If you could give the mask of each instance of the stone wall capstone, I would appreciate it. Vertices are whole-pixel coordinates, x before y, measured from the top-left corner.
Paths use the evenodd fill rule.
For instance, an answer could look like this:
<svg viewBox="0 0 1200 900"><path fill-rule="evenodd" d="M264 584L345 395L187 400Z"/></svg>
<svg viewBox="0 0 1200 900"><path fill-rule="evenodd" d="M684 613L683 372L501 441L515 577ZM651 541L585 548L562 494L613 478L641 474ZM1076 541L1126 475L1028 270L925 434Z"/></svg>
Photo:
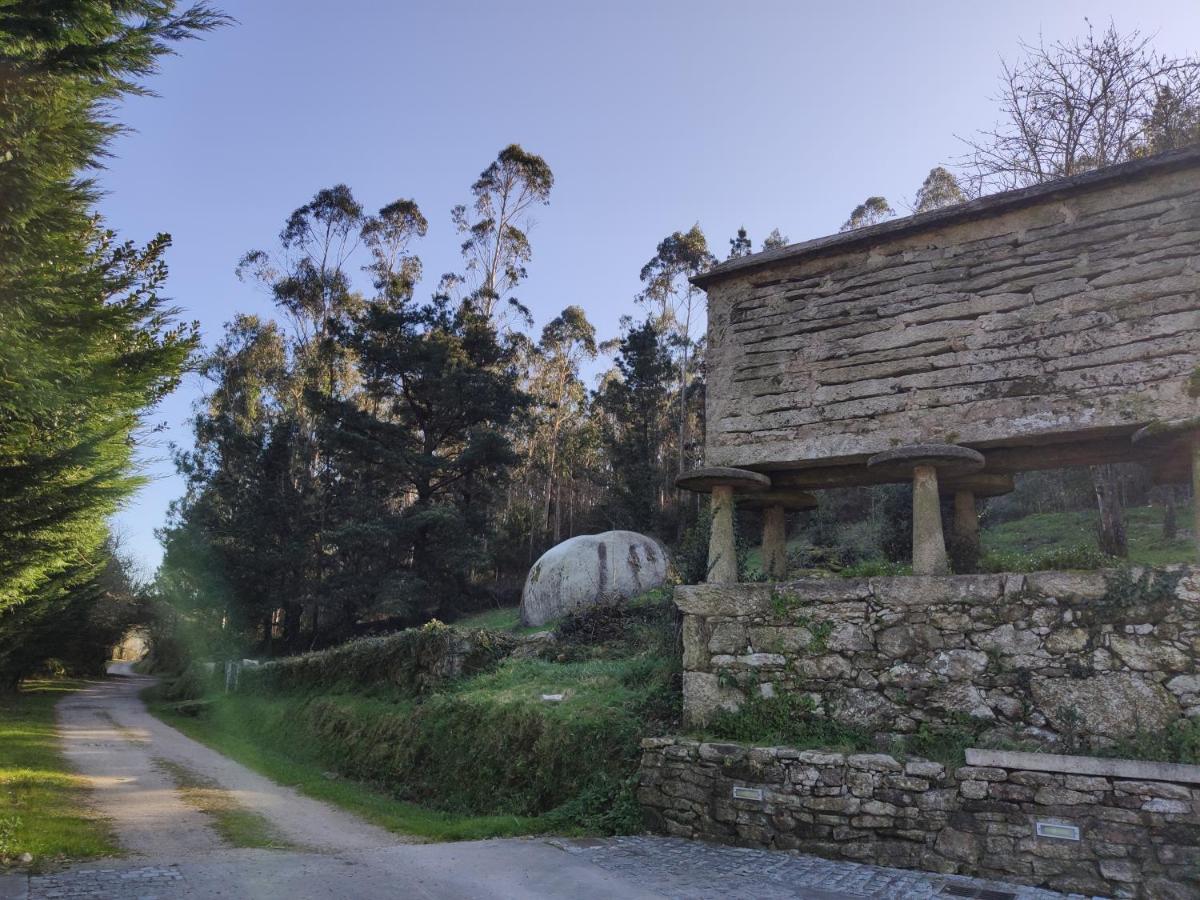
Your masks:
<svg viewBox="0 0 1200 900"><path fill-rule="evenodd" d="M797 692L809 695L817 712L881 734L911 734L923 724L948 725L968 719L1007 738L1053 745L1100 745L1125 735L1158 731L1183 716L1200 717L1200 568L1178 567L1174 569L921 577L813 578L778 584L693 585L676 587L675 602L683 613L684 713L688 723L703 724L719 709L737 709L748 695Z"/></svg>

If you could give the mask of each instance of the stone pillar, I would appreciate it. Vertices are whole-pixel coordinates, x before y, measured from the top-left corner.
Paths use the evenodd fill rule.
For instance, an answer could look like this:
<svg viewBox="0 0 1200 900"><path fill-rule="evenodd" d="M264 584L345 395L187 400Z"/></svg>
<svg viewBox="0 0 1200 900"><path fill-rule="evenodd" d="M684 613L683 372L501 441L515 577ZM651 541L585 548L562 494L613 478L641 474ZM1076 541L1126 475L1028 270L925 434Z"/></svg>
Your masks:
<svg viewBox="0 0 1200 900"><path fill-rule="evenodd" d="M786 511L782 504L765 507L763 514L762 551L763 568L769 580L779 580L787 576Z"/></svg>
<svg viewBox="0 0 1200 900"><path fill-rule="evenodd" d="M941 517L939 491L939 473L950 476L976 472L983 468L985 460L979 452L963 446L943 444L916 444L897 448L876 454L868 459L868 467L897 480L906 476L913 480L913 575L947 575L950 570Z"/></svg>
<svg viewBox="0 0 1200 900"><path fill-rule="evenodd" d="M913 469L913 574L918 575L943 575L949 573L949 561L945 545L939 498L937 469L931 465L917 465Z"/></svg>
<svg viewBox="0 0 1200 900"><path fill-rule="evenodd" d="M954 532L956 539L962 542L964 546L972 548L974 553L978 555L980 542L978 526L978 517L975 494L969 490L958 489L954 494Z"/></svg>
<svg viewBox="0 0 1200 900"><path fill-rule="evenodd" d="M683 490L711 493L709 552L706 579L708 583L736 583L738 578L734 524L734 491L754 493L767 490L771 483L767 476L753 471L726 467L710 467L682 473L675 479L675 485Z"/></svg>
<svg viewBox="0 0 1200 900"><path fill-rule="evenodd" d="M1189 419L1158 421L1143 427L1132 435L1132 443L1145 453L1159 468L1158 475L1164 482L1177 483L1190 480L1193 493L1193 541L1200 559L1200 416Z"/></svg>
<svg viewBox="0 0 1200 900"><path fill-rule="evenodd" d="M1193 519L1192 525L1193 541L1197 554L1197 560L1200 561L1200 440L1193 436L1189 449L1190 453Z"/></svg>
<svg viewBox="0 0 1200 900"><path fill-rule="evenodd" d="M707 578L707 583L736 583L738 579L734 522L735 503L733 487L728 485L716 485L711 490L711 523Z"/></svg>

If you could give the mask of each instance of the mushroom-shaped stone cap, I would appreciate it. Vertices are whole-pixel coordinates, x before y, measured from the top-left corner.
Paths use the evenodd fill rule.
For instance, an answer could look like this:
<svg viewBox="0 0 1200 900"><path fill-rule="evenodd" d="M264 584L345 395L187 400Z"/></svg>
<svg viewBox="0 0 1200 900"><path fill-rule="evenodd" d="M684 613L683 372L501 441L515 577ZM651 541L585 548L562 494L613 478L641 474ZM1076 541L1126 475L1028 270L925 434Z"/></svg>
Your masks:
<svg viewBox="0 0 1200 900"><path fill-rule="evenodd" d="M675 482L677 487L694 492L711 493L714 487L731 487L738 491L762 491L768 489L771 483L769 477L755 471L726 467L708 467L685 472L676 477Z"/></svg>
<svg viewBox="0 0 1200 900"><path fill-rule="evenodd" d="M746 495L738 499L738 507L748 509L763 509L773 507L782 507L787 510L803 510L816 508L818 504L817 498L811 493L783 488L775 489Z"/></svg>
<svg viewBox="0 0 1200 900"><path fill-rule="evenodd" d="M1177 444L1182 444L1189 439L1200 439L1200 416L1186 419L1162 420L1151 423L1134 432L1131 439L1134 445L1151 452L1157 452L1169 449Z"/></svg>
<svg viewBox="0 0 1200 900"><path fill-rule="evenodd" d="M941 475L950 476L969 473L984 467L984 457L979 452L964 446L945 444L918 444L900 447L876 454L868 459L868 466L895 475L910 475L915 468L924 466L936 468Z"/></svg>
<svg viewBox="0 0 1200 900"><path fill-rule="evenodd" d="M952 494L959 491L969 491L979 498L985 498L999 496L1010 493L1015 489L1013 477L1007 474L989 473L974 473L967 475L939 480L939 492L946 494Z"/></svg>

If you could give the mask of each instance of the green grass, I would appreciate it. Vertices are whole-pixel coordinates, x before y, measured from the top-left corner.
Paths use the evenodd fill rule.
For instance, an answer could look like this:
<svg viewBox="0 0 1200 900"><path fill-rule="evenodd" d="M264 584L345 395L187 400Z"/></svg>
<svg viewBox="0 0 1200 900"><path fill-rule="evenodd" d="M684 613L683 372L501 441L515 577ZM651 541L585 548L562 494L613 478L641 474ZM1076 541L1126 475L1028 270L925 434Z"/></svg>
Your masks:
<svg viewBox="0 0 1200 900"><path fill-rule="evenodd" d="M242 848L289 849L290 845L267 818L242 806L216 782L176 762L159 758L153 762L172 779L184 801L204 814L210 821L217 832L229 846Z"/></svg>
<svg viewBox="0 0 1200 900"><path fill-rule="evenodd" d="M507 632L519 635L526 635L553 629L556 620L539 626L521 626L520 621L520 606L512 606L488 610L458 619L452 623L455 627Z"/></svg>
<svg viewBox="0 0 1200 900"><path fill-rule="evenodd" d="M470 840L542 833L551 827L535 817L458 815L428 809L396 798L383 788L341 777L332 778L329 766L312 744L275 744L266 736L279 726L251 729L243 717L271 710L270 721L287 712L294 701L290 698L260 699L233 698L213 704L212 714L202 719L176 714L171 703L150 703L151 713L180 731L282 785L293 787L308 797L336 805L390 831L436 841ZM287 753L279 751L280 746L288 746Z"/></svg>
<svg viewBox="0 0 1200 900"><path fill-rule="evenodd" d="M980 535L984 555L1036 555L1066 551L1081 547L1096 547L1097 514L1094 510L1037 514L984 529ZM1126 521L1130 563L1142 565L1162 565L1176 563L1193 563L1197 562L1195 546L1186 528L1191 520L1190 506L1177 507L1178 536L1170 542L1162 538L1163 508L1152 506L1126 509Z"/></svg>
<svg viewBox="0 0 1200 900"><path fill-rule="evenodd" d="M520 618L519 606L513 606L488 610L458 619L453 624L460 627L485 629L499 631L509 631L518 627Z"/></svg>
<svg viewBox="0 0 1200 900"><path fill-rule="evenodd" d="M35 867L53 861L90 858L115 855L119 851L110 824L88 809L86 782L70 771L59 747L54 725L53 706L66 693L86 686L85 682L58 680L26 681L17 694L0 697L0 865L14 863L27 853L32 855Z"/></svg>

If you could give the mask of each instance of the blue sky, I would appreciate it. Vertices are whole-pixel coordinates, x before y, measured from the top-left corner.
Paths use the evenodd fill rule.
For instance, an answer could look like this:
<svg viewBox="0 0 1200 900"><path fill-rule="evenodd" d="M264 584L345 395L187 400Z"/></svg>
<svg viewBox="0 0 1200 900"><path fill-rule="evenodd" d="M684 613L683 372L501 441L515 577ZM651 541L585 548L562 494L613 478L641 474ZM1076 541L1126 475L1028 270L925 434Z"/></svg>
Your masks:
<svg viewBox="0 0 1200 900"><path fill-rule="evenodd" d="M133 98L118 113L134 130L118 139L100 184L108 191L101 209L121 235L143 241L164 230L174 237L167 291L188 319L198 319L209 345L236 311L271 312L268 297L234 277L235 262L247 249L272 246L285 217L320 188L345 181L369 210L401 197L415 198L431 222L421 249L428 293L441 273L462 268L449 208L469 199L469 185L502 147L514 141L546 158L557 178L550 205L537 214L529 278L517 293L542 325L568 304L582 305L604 338L616 335L620 316L634 312L639 270L664 235L699 222L721 258L739 224L758 242L775 226L795 242L835 231L853 207L871 194L884 194L899 211L931 168L961 155L960 136L993 123L1000 58L1016 56L1018 40L1070 38L1092 22L1155 34L1158 49L1176 55L1200 53L1200 5L1194 0L1114 2L776 2L684 0L370 2L366 0L225 0L239 24L183 46L151 83L159 98ZM167 428L140 451L151 482L117 517L116 526L148 572L162 554L153 533L182 487L168 458L167 441L189 442L186 419L203 386L192 377L153 416Z"/></svg>

